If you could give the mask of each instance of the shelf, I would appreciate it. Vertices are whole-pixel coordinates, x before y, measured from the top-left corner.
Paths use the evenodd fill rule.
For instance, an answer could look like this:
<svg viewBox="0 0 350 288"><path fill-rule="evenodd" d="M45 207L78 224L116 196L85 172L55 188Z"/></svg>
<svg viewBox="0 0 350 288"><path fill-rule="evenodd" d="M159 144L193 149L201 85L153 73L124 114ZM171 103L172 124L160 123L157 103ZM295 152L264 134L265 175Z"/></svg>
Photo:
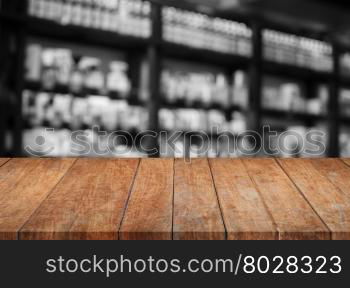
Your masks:
<svg viewBox="0 0 350 288"><path fill-rule="evenodd" d="M108 97L114 100L123 100L128 101L129 105L140 106L137 104L141 104L136 100L132 100L137 96L133 93L129 97L125 98L121 97L116 93L112 92L107 95L102 95L99 91L95 90L85 89L81 92L77 93L70 91L70 88L66 85L57 85L52 89L47 89L43 88L40 82L32 81L26 81L25 84L24 89L26 89L35 92L53 93L56 94L70 94L76 97L80 97L83 98L87 96L88 95L96 95L104 97Z"/></svg>
<svg viewBox="0 0 350 288"><path fill-rule="evenodd" d="M201 64L210 64L230 68L246 68L250 61L250 59L246 57L241 56L232 54L219 52L206 49L196 48L179 44L163 41L161 44L163 55L170 58L174 58L191 62L197 62Z"/></svg>
<svg viewBox="0 0 350 288"><path fill-rule="evenodd" d="M346 77L342 77L340 80L340 89L350 89L350 77L348 76Z"/></svg>
<svg viewBox="0 0 350 288"><path fill-rule="evenodd" d="M222 106L218 104L217 105L213 104L205 105L201 103L194 103L193 105L189 105L185 103L181 102L173 103L169 103L163 102L161 105L162 108L169 109L194 109L210 111L211 110L218 110L222 111L226 113L237 111L242 112L244 111L244 109L237 106L225 107Z"/></svg>
<svg viewBox="0 0 350 288"><path fill-rule="evenodd" d="M332 73L330 72L324 72L296 66L288 64L274 62L265 60L263 63L263 71L268 74L281 77L288 77L297 79L302 80L317 82L327 82L331 81Z"/></svg>
<svg viewBox="0 0 350 288"><path fill-rule="evenodd" d="M68 41L83 44L102 46L109 48L114 48L139 51L141 49L145 49L150 40L147 38L140 38L132 36L119 34L115 32L73 25L62 25L53 21L32 17L27 17L28 32L32 35L52 38L63 41Z"/></svg>
<svg viewBox="0 0 350 288"><path fill-rule="evenodd" d="M100 130L111 134L112 132L114 136L124 136L130 143L134 140L138 140L139 141L141 137L147 136L149 135L153 136L152 132L148 131L140 131L134 128L131 128L128 130L123 129L119 127L114 127L116 128L111 131L109 131L102 126L101 125ZM24 125L24 129L27 130L33 130L38 128L49 129L54 128L50 123L46 121L44 121L40 127L31 125L27 120L23 120ZM91 127L85 126L85 125L77 129L72 130L72 129L69 124L70 123L63 123L65 124L58 128L56 127L55 129L58 131L62 129L66 129L70 131L70 132L74 132L87 130L91 130ZM96 126L95 124L94 127Z"/></svg>
<svg viewBox="0 0 350 288"><path fill-rule="evenodd" d="M343 125L350 126L350 117L348 116L344 116L340 118L341 121L340 121Z"/></svg>
<svg viewBox="0 0 350 288"><path fill-rule="evenodd" d="M85 93L73 93L70 91L68 86L64 85L54 85L56 86L52 89L47 89L43 88L41 83L36 81L25 81L24 88L24 89L29 90L35 92L44 92L48 93L65 94L71 94L75 96L81 96Z"/></svg>
<svg viewBox="0 0 350 288"><path fill-rule="evenodd" d="M310 121L315 122L327 120L325 115L315 115L306 113L302 113L291 111L285 111L270 109L263 109L261 114L265 117L269 117L276 118L283 120L304 121Z"/></svg>
<svg viewBox="0 0 350 288"><path fill-rule="evenodd" d="M192 130L187 131L175 130L170 130L160 129L160 131L165 132L166 132L169 134L179 134L185 137L199 137L207 135L209 138L210 139L215 139L226 135L227 136L236 136L235 134L229 131L219 132L218 133L214 132L198 131L190 131Z"/></svg>
<svg viewBox="0 0 350 288"><path fill-rule="evenodd" d="M136 95L136 97L134 97L127 99L128 103L130 106L134 106L147 107L148 102L144 101L138 99L136 94L133 95Z"/></svg>

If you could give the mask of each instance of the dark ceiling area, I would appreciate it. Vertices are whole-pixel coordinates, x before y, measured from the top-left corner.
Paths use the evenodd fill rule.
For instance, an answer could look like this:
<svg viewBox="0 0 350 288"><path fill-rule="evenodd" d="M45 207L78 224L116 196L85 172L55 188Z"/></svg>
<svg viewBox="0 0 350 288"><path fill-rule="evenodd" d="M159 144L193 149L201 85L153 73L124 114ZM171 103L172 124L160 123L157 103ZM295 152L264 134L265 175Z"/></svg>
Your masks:
<svg viewBox="0 0 350 288"><path fill-rule="evenodd" d="M203 12L234 19L238 16L247 17L250 19L259 19L280 26L285 27L289 30L302 30L313 31L317 37L324 37L328 40L336 40L350 46L350 0L256 0L158 0L163 3L167 2L173 5L187 7L191 7Z"/></svg>

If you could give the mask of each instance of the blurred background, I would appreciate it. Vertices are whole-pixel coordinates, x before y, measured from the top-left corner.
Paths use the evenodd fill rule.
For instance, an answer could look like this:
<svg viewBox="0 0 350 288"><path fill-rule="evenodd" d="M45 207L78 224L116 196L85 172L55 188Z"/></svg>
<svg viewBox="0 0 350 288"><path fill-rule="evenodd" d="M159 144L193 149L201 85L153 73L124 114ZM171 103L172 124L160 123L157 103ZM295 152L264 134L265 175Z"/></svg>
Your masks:
<svg viewBox="0 0 350 288"><path fill-rule="evenodd" d="M80 136L92 145L113 147L103 157L243 157L232 145L252 145L258 151L257 156L267 156L260 147L272 147L275 137L268 143L251 143L243 136L245 131L252 130L262 134L264 125L268 125L280 135L289 131L297 131L304 138L313 128L326 134L322 139L327 151L319 156L350 157L350 2L337 0L162 0L0 0L0 156L31 156L26 147L30 147L46 156L72 156L72 131L82 131ZM151 132L166 131L175 136L176 151L170 151L160 135L156 137ZM281 152L273 156L288 157L308 157L299 146L292 153ZM196 132L210 134L210 139L185 140ZM205 152L200 151L204 141L215 143ZM109 135L114 133L121 135L111 144ZM285 145L294 147L293 140L287 139ZM96 149L85 156L97 157ZM99 135L94 126L105 132ZM136 136L135 147L129 147ZM142 141L143 149L136 149Z"/></svg>

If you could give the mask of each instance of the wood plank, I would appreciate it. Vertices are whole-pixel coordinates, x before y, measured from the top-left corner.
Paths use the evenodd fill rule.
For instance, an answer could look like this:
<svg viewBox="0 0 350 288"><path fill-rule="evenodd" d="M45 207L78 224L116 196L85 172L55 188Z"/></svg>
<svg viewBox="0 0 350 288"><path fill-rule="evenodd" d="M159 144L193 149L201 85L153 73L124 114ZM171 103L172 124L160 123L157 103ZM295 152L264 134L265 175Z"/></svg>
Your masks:
<svg viewBox="0 0 350 288"><path fill-rule="evenodd" d="M289 160L280 160L281 165L289 175L311 204L322 219L330 229L332 233L332 239L343 240L350 240L350 168L340 160L336 159L300 159L296 160L291 159Z"/></svg>
<svg viewBox="0 0 350 288"><path fill-rule="evenodd" d="M172 215L173 189L174 159L142 159L130 198L122 225L120 231L120 240L172 240Z"/></svg>
<svg viewBox="0 0 350 288"><path fill-rule="evenodd" d="M116 160L80 159L75 164L60 184L55 189L23 228L20 233L20 238L27 240L41 239L50 240L113 240L118 239L118 231L124 210L138 165L139 160Z"/></svg>
<svg viewBox="0 0 350 288"><path fill-rule="evenodd" d="M214 186L209 165L208 160L204 159L192 159L190 163L183 159L176 159L175 164L174 193L174 239L179 240L223 240L226 238L224 225L220 209L216 192Z"/></svg>
<svg viewBox="0 0 350 288"><path fill-rule="evenodd" d="M346 158L345 160L345 158L341 160L347 165L350 166L350 159Z"/></svg>
<svg viewBox="0 0 350 288"><path fill-rule="evenodd" d="M228 240L278 240L278 235L277 230L261 197L250 177L242 161L238 159L234 160L224 159L210 159L210 164L216 189L223 215L224 220L228 235Z"/></svg>
<svg viewBox="0 0 350 288"><path fill-rule="evenodd" d="M0 168L2 166L10 160L9 158L0 158Z"/></svg>
<svg viewBox="0 0 350 288"><path fill-rule="evenodd" d="M289 178L283 171L276 161L272 159L245 159L243 161L247 168L250 176L256 184L263 198L265 203L269 210L280 234L280 240L301 240L330 239L330 232Z"/></svg>
<svg viewBox="0 0 350 288"><path fill-rule="evenodd" d="M21 228L44 200L73 164L75 160L71 159L13 159L0 168L0 239L18 239L18 233Z"/></svg>

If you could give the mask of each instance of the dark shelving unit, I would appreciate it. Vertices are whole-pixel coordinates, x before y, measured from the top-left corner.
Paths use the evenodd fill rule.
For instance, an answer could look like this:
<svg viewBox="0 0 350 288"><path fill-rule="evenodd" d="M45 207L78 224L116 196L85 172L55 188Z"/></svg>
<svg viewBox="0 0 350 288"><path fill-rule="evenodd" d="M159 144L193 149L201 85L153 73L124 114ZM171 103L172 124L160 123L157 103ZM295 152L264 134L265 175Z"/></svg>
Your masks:
<svg viewBox="0 0 350 288"><path fill-rule="evenodd" d="M325 120L329 125L329 156L339 156L339 123L350 124L350 119L339 118L339 106L338 99L340 87L350 87L350 78L341 77L339 71L339 56L337 45L333 43L334 63L333 71L329 73L321 72L296 66L263 60L263 46L262 31L266 28L322 40L326 35L319 35L311 31L289 29L285 27L276 25L254 17L231 18L228 20L236 20L246 23L252 30L253 56L250 58L203 49L195 48L167 42L162 39L162 5L161 1L152 0L152 11L151 16L153 32L151 37L145 39L101 30L71 25L62 25L49 20L39 19L26 15L26 1L23 1L23 15L5 11L0 11L0 26L4 23L10 23L16 31L19 48L18 58L16 62L16 88L17 102L15 128L15 140L16 146L12 155L20 155L21 149L22 126L21 121L21 101L23 89L31 87L37 89L41 88L32 83L25 83L23 69L26 38L30 36L41 36L57 40L122 50L132 55L144 55L148 58L149 66L149 91L150 99L148 103L141 103L133 96L132 103L147 106L150 116L149 130L159 132L159 108L190 108L185 105L173 105L163 104L160 88L160 82L162 62L165 58L171 58L220 66L230 73L239 69L248 70L250 90L249 96L250 110L246 111L249 127L257 131L261 131L262 117L267 116L277 118L285 118L308 122ZM330 99L328 115L321 116L281 111L275 111L262 108L262 86L264 75L275 75L303 81L307 83L327 83L330 87ZM222 109L227 113L234 111L243 111L236 106ZM156 147L158 142L156 138L149 143L150 147ZM171 5L185 9L192 8L186 5L182 7L175 3ZM137 81L137 73L133 73L134 81Z"/></svg>
<svg viewBox="0 0 350 288"><path fill-rule="evenodd" d="M340 87L346 89L350 89L350 76L349 78L347 77L341 77L339 81L339 83Z"/></svg>
<svg viewBox="0 0 350 288"><path fill-rule="evenodd" d="M42 19L29 16L25 18L25 22L27 25L27 33L33 36L41 36L58 39L62 41L73 42L77 43L102 47L133 50L145 50L150 42L149 39L119 34L114 32L91 28L73 25L63 25L50 20Z"/></svg>
<svg viewBox="0 0 350 288"><path fill-rule="evenodd" d="M340 117L340 122L344 125L350 126L350 117Z"/></svg>
<svg viewBox="0 0 350 288"><path fill-rule="evenodd" d="M162 108L171 109L196 109L209 111L210 110L219 110L224 112L227 113L236 112L234 111L241 112L246 112L244 109L235 105L232 105L228 107L224 107L220 105L210 104L211 105L206 105L199 103L194 103L190 105L183 102L169 103L165 101L161 101L161 106Z"/></svg>
<svg viewBox="0 0 350 288"><path fill-rule="evenodd" d="M15 0L5 7L0 7L0 41L1 45L0 52L0 60L2 72L6 80L0 79L5 82L0 83L7 92L0 96L0 111L0 156L8 156L19 155L22 148L22 99L23 81L24 73L23 69L25 60L24 56L25 42L25 22L23 19L23 13L26 9L26 1L20 2ZM7 149L5 143L8 135L14 144L12 151Z"/></svg>
<svg viewBox="0 0 350 288"><path fill-rule="evenodd" d="M234 68L234 67L238 69L247 68L250 62L249 58L242 56L225 53L211 50L192 47L187 46L183 45L164 41L161 44L161 48L162 56L175 59L184 60L190 62L195 62L215 65L228 68Z"/></svg>
<svg viewBox="0 0 350 288"><path fill-rule="evenodd" d="M322 121L328 120L326 115L317 115L305 113L296 112L292 111L284 111L272 109L262 109L262 112L263 116L268 117L278 118L295 121L312 122L310 123Z"/></svg>
<svg viewBox="0 0 350 288"><path fill-rule="evenodd" d="M68 85L60 85L58 84L54 86L55 87L49 89L42 86L42 83L35 81L25 81L24 84L24 89L34 92L43 92L57 94L69 94L75 97L85 97L88 95L98 95L107 97L116 100L128 100L128 102L134 104L134 105L137 103L141 103L138 99L136 90L126 97L127 98L122 97L116 93L106 93L106 95L101 94L100 91L99 91L92 89L83 89L79 92L72 92Z"/></svg>
<svg viewBox="0 0 350 288"><path fill-rule="evenodd" d="M263 60L263 72L270 75L282 77L292 78L297 80L313 82L329 82L332 76L332 72L326 72L318 71L306 68L295 66L289 64L279 63L271 61Z"/></svg>

